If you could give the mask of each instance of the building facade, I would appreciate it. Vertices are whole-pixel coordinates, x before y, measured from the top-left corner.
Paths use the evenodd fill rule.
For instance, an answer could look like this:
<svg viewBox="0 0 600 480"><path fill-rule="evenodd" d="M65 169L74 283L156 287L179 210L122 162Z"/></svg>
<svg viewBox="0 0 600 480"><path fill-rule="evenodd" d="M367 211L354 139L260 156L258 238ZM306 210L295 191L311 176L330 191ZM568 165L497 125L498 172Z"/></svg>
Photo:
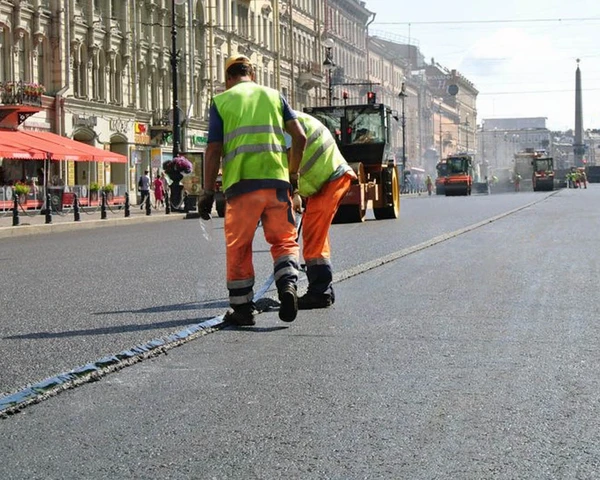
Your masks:
<svg viewBox="0 0 600 480"><path fill-rule="evenodd" d="M228 56L239 53L249 56L256 68L256 82L280 90L296 110L315 105L365 103L367 91L373 91L400 116L404 109L406 156L412 166L435 165L437 122L450 137L442 142L444 154L456 149L473 149L472 126L476 125L476 89L457 72L445 70L441 73L460 86L458 95L449 99L436 87L438 66L430 70L416 47L368 35L375 15L362 0L22 0L18 2L0 0L0 83L26 82L43 86L42 111L26 120L21 128L49 131L128 156L128 164L59 162L52 167L68 186L93 182L112 183L134 194L138 176L147 169L155 173L176 149L195 159L201 159L206 145L208 113L212 97L225 89L224 63ZM179 149L174 148L173 123L180 119ZM401 121L394 132L395 148L400 148L402 136Z"/></svg>

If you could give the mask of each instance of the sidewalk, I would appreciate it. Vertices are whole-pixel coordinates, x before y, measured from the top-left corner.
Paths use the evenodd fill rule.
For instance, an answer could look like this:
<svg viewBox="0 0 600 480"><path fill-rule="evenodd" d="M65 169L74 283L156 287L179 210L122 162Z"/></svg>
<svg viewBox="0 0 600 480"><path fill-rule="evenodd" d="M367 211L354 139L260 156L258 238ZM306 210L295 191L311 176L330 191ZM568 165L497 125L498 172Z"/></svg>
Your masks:
<svg viewBox="0 0 600 480"><path fill-rule="evenodd" d="M152 208L151 215L146 215L145 209L141 210L139 205L133 205L130 209L130 216L126 218L124 209L117 206L111 206L106 212L106 219L102 219L100 208L96 207L80 211L80 221L75 222L72 208L59 213L53 211L51 223L47 224L45 215L38 210L19 211L19 226L13 226L13 215L11 210L0 212L0 239L4 238L45 233L70 231L94 228L106 226L116 226L147 222L179 220L186 218L186 213L171 212L168 216L163 208L156 210Z"/></svg>

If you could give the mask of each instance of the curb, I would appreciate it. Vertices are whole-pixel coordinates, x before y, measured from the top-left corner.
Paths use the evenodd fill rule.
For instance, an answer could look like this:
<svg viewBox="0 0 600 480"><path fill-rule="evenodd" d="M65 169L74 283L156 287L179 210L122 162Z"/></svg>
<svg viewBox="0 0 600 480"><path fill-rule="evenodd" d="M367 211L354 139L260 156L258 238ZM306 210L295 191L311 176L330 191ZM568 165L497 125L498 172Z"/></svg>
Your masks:
<svg viewBox="0 0 600 480"><path fill-rule="evenodd" d="M172 213L168 215L152 216L140 216L115 218L102 220L93 220L77 222L73 221L69 222L34 225L24 225L5 227L0 227L0 239L41 234L55 233L84 230L101 227L113 227L150 222L184 220L186 214Z"/></svg>

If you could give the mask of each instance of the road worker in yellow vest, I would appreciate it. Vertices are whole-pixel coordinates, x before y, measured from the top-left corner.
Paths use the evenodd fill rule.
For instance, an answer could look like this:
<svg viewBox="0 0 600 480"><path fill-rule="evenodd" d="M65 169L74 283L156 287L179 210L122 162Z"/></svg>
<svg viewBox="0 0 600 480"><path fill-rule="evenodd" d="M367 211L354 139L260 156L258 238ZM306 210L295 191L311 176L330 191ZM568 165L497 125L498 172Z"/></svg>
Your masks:
<svg viewBox="0 0 600 480"><path fill-rule="evenodd" d="M297 286L299 263L299 248L291 195L290 173L298 170L289 170L284 132L288 133L292 138L291 154L292 164L299 165L305 147L306 137L293 111L278 91L254 83L255 72L249 57L235 54L226 61L226 91L215 96L210 110L208 140L205 158L203 190L198 201L201 218L208 219L213 208L215 184L220 167L222 171L222 186L226 200L224 227L226 245L227 285L231 310L225 315L224 320L238 326L255 325L253 300L255 276L252 258L252 246L257 224L261 221L266 241L271 245L271 254L274 265L274 276L280 300L279 319L291 323L297 316Z"/></svg>
<svg viewBox="0 0 600 480"><path fill-rule="evenodd" d="M292 176L292 184L298 186L294 193L294 209L302 212L302 198L305 199L306 206L302 221L302 254L307 267L308 287L306 294L298 298L298 308L301 310L330 307L334 302L333 275L330 252L329 229L341 201L350 188L351 183L357 176L342 155L331 132L317 119L305 113L295 112L307 138L306 148L299 164L297 158L290 157L290 171L298 171L297 179Z"/></svg>

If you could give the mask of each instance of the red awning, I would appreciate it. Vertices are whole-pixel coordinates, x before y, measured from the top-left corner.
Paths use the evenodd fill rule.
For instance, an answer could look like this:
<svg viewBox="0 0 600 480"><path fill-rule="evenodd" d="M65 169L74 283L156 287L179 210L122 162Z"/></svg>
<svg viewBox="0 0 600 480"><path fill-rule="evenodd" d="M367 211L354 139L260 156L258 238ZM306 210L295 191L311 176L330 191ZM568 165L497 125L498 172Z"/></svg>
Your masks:
<svg viewBox="0 0 600 480"><path fill-rule="evenodd" d="M46 152L35 148L30 145L24 145L16 141L18 137L16 137L10 132L0 130L0 157L8 159L35 160L43 160L47 158Z"/></svg>
<svg viewBox="0 0 600 480"><path fill-rule="evenodd" d="M107 151L48 132L0 130L0 156L5 158L42 160L47 159L55 160L86 161L126 163L128 157L113 152Z"/></svg>
<svg viewBox="0 0 600 480"><path fill-rule="evenodd" d="M107 150L102 149L49 132L23 131L22 133L33 137L38 140L45 141L60 146L71 148L79 155L88 156L86 157L92 156L92 159L87 158L88 161L106 162L115 163L127 163L127 157L123 155Z"/></svg>

